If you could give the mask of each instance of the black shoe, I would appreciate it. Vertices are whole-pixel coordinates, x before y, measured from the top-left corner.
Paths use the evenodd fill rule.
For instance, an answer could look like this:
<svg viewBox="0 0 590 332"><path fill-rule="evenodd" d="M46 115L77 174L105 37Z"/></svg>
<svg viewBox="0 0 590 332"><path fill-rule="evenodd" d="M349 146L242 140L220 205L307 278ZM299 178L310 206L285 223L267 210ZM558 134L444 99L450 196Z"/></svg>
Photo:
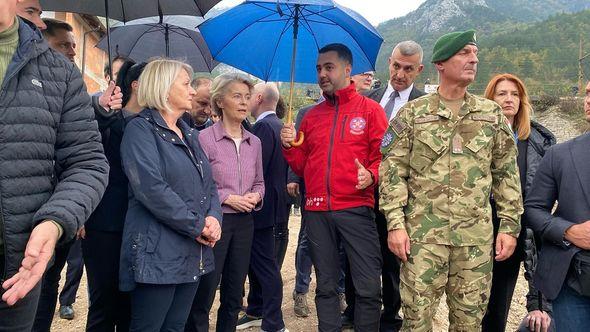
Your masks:
<svg viewBox="0 0 590 332"><path fill-rule="evenodd" d="M66 305L64 306L60 306L59 313L60 318L68 320L73 320L75 315L75 312L72 306L70 305Z"/></svg>
<svg viewBox="0 0 590 332"><path fill-rule="evenodd" d="M341 317L341 324L342 330L349 329L354 329L354 322L352 318L344 314L342 314Z"/></svg>

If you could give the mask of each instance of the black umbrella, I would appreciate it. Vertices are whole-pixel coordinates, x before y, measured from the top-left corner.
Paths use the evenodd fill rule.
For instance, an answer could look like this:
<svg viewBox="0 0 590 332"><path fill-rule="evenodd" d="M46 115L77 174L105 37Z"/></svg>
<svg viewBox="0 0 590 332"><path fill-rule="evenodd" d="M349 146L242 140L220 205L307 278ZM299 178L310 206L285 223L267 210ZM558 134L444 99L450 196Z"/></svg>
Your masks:
<svg viewBox="0 0 590 332"><path fill-rule="evenodd" d="M115 26L110 30L111 40L115 50L115 54L127 56L137 62L145 61L152 57L163 56L184 59L196 72L210 72L219 63L213 59L208 47L196 26L204 20L195 16L164 16L139 19ZM105 36L96 46L101 49L107 51L107 40Z"/></svg>
<svg viewBox="0 0 590 332"><path fill-rule="evenodd" d="M111 67L110 27L109 19L114 19L120 21L125 22L140 18L165 15L188 15L203 16L214 6L221 0L102 0L40 0L40 4L44 10L85 14L98 16L102 16L106 18L107 39L107 45L109 60L109 67Z"/></svg>

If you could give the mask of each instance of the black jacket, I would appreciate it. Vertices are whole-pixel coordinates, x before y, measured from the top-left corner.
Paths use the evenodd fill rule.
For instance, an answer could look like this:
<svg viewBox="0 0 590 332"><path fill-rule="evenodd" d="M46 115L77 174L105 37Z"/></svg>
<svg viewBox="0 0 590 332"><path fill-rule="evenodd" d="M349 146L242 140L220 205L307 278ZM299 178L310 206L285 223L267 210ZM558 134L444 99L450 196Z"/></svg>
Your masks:
<svg viewBox="0 0 590 332"><path fill-rule="evenodd" d="M288 165L282 153L280 135L283 124L276 114L271 114L253 124L252 133L260 139L262 147L262 156L265 190L264 203L260 211L253 211L254 223L254 228L260 229L274 226L276 224L288 222L288 206L289 198L286 190Z"/></svg>
<svg viewBox="0 0 590 332"><path fill-rule="evenodd" d="M533 229L542 242L538 255L538 261L534 277L534 284L546 297L552 300L556 298L565 282L572 258L581 249L572 244L567 244L564 240L565 231L573 225L587 221L590 215L590 154L588 150L590 143L590 134L587 133L567 142L556 145L547 150L539 166L530 191L525 201L525 217L527 225ZM559 202L555 211L554 205Z"/></svg>
<svg viewBox="0 0 590 332"><path fill-rule="evenodd" d="M54 220L62 226L64 231L60 243L71 240L100 201L106 186L109 167L104 154L89 97L80 73L73 63L60 54L50 49L39 31L29 22L20 19L19 30L19 44L5 75L0 94L0 226L3 230L5 265L3 278L12 276L20 267L24 251L32 230L39 222L47 219Z"/></svg>
<svg viewBox="0 0 590 332"><path fill-rule="evenodd" d="M105 154L110 166L109 179L104 195L98 206L85 224L85 228L95 230L107 232L122 232L128 205L128 180L124 173L121 165L120 148L126 122L122 111L105 112L100 106L94 106L95 113L102 139Z"/></svg>

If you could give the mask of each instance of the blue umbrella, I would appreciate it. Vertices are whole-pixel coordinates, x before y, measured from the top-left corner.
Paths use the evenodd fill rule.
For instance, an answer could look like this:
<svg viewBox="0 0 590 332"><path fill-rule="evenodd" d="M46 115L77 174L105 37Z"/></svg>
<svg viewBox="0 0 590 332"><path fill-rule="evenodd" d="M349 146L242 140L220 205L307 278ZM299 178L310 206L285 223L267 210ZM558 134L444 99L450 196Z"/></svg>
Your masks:
<svg viewBox="0 0 590 332"><path fill-rule="evenodd" d="M180 58L190 64L195 71L210 72L219 63L214 60L202 36L196 26L204 20L198 17L190 16L164 16L139 19L115 26L110 31L111 44L115 46L115 54L126 56L138 62L145 61L153 57L162 56ZM104 51L108 50L108 44L105 36L96 46Z"/></svg>
<svg viewBox="0 0 590 332"><path fill-rule="evenodd" d="M359 14L330 0L248 0L206 21L199 26L213 56L217 60L242 70L266 81L291 81L289 104L292 105L293 82L311 83L316 82L316 63L319 48L331 43L340 43L346 45L353 53L353 74L373 70L380 46L383 40L374 27ZM287 120L289 124L292 119L291 105Z"/></svg>

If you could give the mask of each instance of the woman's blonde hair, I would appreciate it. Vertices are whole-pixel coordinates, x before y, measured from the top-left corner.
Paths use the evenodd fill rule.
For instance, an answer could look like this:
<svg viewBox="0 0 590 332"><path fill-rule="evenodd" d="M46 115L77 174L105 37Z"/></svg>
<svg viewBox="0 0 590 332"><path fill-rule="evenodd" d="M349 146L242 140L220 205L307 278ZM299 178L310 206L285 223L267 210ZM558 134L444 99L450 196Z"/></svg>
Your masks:
<svg viewBox="0 0 590 332"><path fill-rule="evenodd" d="M485 91L484 95L486 99L494 100L497 85L503 81L509 81L515 84L519 93L520 103L518 112L515 116L512 127L517 131L519 140L527 140L531 131L531 126L532 108L529 100L528 93L524 84L517 76L507 73L494 76L488 84Z"/></svg>
<svg viewBox="0 0 590 332"><path fill-rule="evenodd" d="M224 97L227 92L228 88L231 83L241 83L247 85L251 93L254 86L251 80L244 75L236 73L230 73L228 74L224 74L219 76L214 79L211 88L211 103L213 111L217 113L222 119L223 117L222 109L219 107L218 102Z"/></svg>
<svg viewBox="0 0 590 332"><path fill-rule="evenodd" d="M138 80L139 85L137 98L138 102L141 107L150 108L170 112L171 110L168 100L170 89L179 73L184 69L192 78L193 72L191 66L181 61L164 58L157 58L148 62Z"/></svg>

